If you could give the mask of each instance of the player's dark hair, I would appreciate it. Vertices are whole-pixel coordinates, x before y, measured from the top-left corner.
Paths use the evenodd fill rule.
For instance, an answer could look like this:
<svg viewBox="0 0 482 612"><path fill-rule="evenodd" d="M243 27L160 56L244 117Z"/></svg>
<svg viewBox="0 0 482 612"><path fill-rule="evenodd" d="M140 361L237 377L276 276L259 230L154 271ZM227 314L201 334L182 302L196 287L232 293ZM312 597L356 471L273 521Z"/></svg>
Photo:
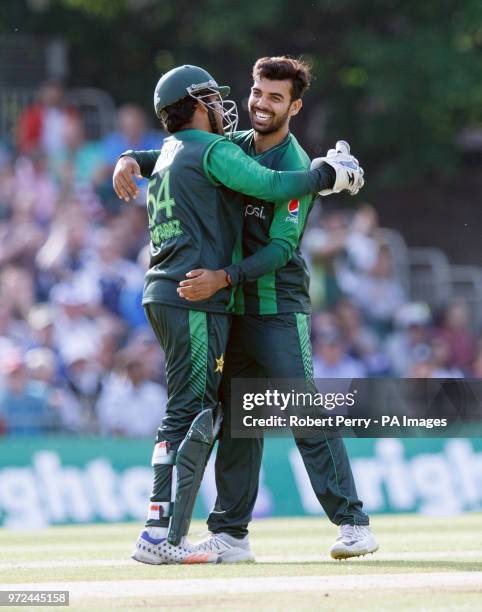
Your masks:
<svg viewBox="0 0 482 612"><path fill-rule="evenodd" d="M292 101L301 98L310 85L311 79L311 69L308 63L300 59L295 59L283 56L277 57L264 57L257 60L253 67L252 79L265 78L271 80L291 80L292 84L292 90L291 97Z"/></svg>
<svg viewBox="0 0 482 612"><path fill-rule="evenodd" d="M161 110L161 122L164 129L169 133L174 133L180 130L186 124L192 120L196 106L199 100L192 96L189 95ZM196 91L196 97L210 96L212 92L205 90ZM210 117L211 128L215 131L213 123L215 118Z"/></svg>
<svg viewBox="0 0 482 612"><path fill-rule="evenodd" d="M180 100L162 109L161 114L161 121L164 129L169 133L174 133L180 130L183 126L191 121L193 117L197 103L197 100L190 96L186 96Z"/></svg>

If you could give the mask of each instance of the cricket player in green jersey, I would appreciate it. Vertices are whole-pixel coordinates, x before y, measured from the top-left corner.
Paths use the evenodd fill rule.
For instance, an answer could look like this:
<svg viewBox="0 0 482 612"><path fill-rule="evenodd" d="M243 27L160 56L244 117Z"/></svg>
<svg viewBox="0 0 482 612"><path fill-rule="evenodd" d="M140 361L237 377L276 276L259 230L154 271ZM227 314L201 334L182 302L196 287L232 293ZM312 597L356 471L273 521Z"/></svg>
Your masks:
<svg viewBox="0 0 482 612"><path fill-rule="evenodd" d="M152 158L147 200L151 248L150 266L145 279L143 302L147 317L165 353L168 396L166 415L159 429L152 459L154 482L146 526L137 540L133 558L144 563L211 563L223 560L215 551L196 551L186 540L194 503L216 433L218 393L230 325L229 313L233 306L232 290L226 278L224 287L214 295L191 306L176 290L188 270L201 267L221 269L240 260L243 207L241 193L265 200L274 197L280 201L331 188L356 189L363 185L363 172L354 158L323 161L312 171L285 172L273 171L260 165L224 136L224 132L235 127L237 116L234 102L224 100L230 88L219 86L206 70L193 66L182 66L165 73L155 89L154 102L156 113L170 135ZM128 152L117 164L114 174L114 186L119 196L128 200L133 191L128 177L140 172L133 152Z"/></svg>
<svg viewBox="0 0 482 612"><path fill-rule="evenodd" d="M234 316L227 351L222 385L224 418L216 461L217 501L208 521L211 538L199 546L198 550L217 552L226 563L253 559L248 540L248 526L256 500L263 439L232 439L230 433L231 410L239 408L231 405L231 378L314 378L309 334L310 322L309 276L299 247L314 198L310 196L280 203L273 197L271 202L245 196L243 240L243 260L220 271L195 270L180 284L179 293L190 300L206 298L223 286L222 274L227 272L236 288L235 305ZM302 96L309 84L309 69L302 61L282 57L258 59L253 70L253 85L248 105L253 130L235 133L233 140L248 154L266 167L278 170L303 170L310 166L309 158L289 131L290 118L300 111ZM369 520L358 497L343 439L322 434L307 439L295 438L316 495L331 521L340 526L340 533L331 550L333 558L345 558L373 552L379 547L368 526Z"/></svg>

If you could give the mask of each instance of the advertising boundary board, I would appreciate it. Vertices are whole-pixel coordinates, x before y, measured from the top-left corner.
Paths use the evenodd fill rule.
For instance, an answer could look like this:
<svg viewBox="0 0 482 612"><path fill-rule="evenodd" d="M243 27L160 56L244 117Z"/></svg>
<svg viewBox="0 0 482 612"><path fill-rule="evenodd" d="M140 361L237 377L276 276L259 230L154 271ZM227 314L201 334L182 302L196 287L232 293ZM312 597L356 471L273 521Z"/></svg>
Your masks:
<svg viewBox="0 0 482 612"><path fill-rule="evenodd" d="M152 480L150 462L151 440L141 439L83 438L66 437L2 438L0 445L0 524L9 527L40 527L52 524L133 521L144 521ZM347 439L346 444L351 460L359 495L368 513L418 512L434 515L447 515L482 509L482 440L474 438L425 438L403 439L386 438L382 439ZM255 517L325 515L312 491L301 458L293 441L285 438L266 438L260 490L255 510ZM215 500L214 456L213 452L195 508L195 518L205 518Z"/></svg>

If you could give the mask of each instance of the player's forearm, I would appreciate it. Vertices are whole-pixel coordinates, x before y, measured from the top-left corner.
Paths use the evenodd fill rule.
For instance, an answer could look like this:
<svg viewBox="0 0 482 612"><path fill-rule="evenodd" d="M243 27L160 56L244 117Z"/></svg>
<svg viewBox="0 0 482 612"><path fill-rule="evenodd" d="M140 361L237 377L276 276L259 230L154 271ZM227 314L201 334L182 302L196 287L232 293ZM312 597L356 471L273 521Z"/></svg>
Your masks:
<svg viewBox="0 0 482 612"><path fill-rule="evenodd" d="M254 281L266 274L268 274L286 265L293 255L293 247L285 241L280 240L278 241L273 241L252 255L244 259L240 262L224 269L230 276L232 286L242 283Z"/></svg>
<svg viewBox="0 0 482 612"><path fill-rule="evenodd" d="M294 172L286 172L274 171L274 177L266 177L267 181L261 195L247 193L247 195L254 195L262 199L276 201L290 199L297 199L307 195L317 193L325 189L329 189L333 186L335 179L335 172L328 166L326 165L319 168L305 172L298 171ZM323 187L326 185L331 185L331 187Z"/></svg>
<svg viewBox="0 0 482 612"><path fill-rule="evenodd" d="M138 151L129 150L122 153L120 157L127 156L131 157L136 160L140 167L141 173L144 178L150 178L154 169L156 163L160 153L160 150L156 150Z"/></svg>
<svg viewBox="0 0 482 612"><path fill-rule="evenodd" d="M248 156L239 148L228 142L222 141L211 148L205 163L205 168L214 179L232 190L265 200L271 201L290 200L331 188L334 184L335 174L332 168L324 164L315 170L307 171L281 172L268 169L262 166Z"/></svg>

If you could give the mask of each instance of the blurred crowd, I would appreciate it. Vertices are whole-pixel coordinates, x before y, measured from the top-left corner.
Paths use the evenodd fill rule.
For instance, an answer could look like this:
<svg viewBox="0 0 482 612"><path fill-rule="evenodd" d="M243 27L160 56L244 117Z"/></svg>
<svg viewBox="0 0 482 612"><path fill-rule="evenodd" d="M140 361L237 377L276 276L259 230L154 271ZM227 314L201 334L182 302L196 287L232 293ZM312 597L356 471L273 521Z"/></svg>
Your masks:
<svg viewBox="0 0 482 612"><path fill-rule="evenodd" d="M306 231L303 247L311 266L311 288L314 313L312 327L315 378L350 378L390 376L404 378L445 378L480 377L482 373L482 339L474 328L468 305L464 300L455 298L436 313L425 303L411 302L397 272L389 237L380 227L375 209L367 203L360 205L355 212L334 207L323 211Z"/></svg>
<svg viewBox="0 0 482 612"><path fill-rule="evenodd" d="M65 101L64 90L56 83L46 83L39 91L38 100L20 114L15 143L0 143L0 432L9 435L60 431L132 436L153 435L165 410L166 396L162 353L148 327L141 304L143 277L148 264L148 238L143 189L137 203L123 204L113 194L111 176L118 155L125 150L160 148L164 134L150 129L143 111L132 104L118 109L116 129L99 141L87 141L82 115ZM355 212L331 205L317 206L304 237L303 248L311 269L311 288L314 311L312 324L315 377L347 378L373 376L422 377L482 377L482 344L472 328L467 305L461 301L450 302L442 312L432 312L426 304L410 303L395 270L392 250L379 226L375 208L363 203Z"/></svg>
<svg viewBox="0 0 482 612"><path fill-rule="evenodd" d="M118 109L116 129L99 141L87 141L82 115L65 101L64 90L56 83L46 83L41 89L36 103L26 108L19 118L15 144L0 146L0 428L9 434L61 431L126 435L152 435L158 425L166 399L162 354L147 325L141 303L143 279L148 263L148 234L143 198L131 205L122 204L112 191L112 172L119 154L128 148L143 149L157 148L162 144L163 132L149 130L144 112L132 104Z"/></svg>

